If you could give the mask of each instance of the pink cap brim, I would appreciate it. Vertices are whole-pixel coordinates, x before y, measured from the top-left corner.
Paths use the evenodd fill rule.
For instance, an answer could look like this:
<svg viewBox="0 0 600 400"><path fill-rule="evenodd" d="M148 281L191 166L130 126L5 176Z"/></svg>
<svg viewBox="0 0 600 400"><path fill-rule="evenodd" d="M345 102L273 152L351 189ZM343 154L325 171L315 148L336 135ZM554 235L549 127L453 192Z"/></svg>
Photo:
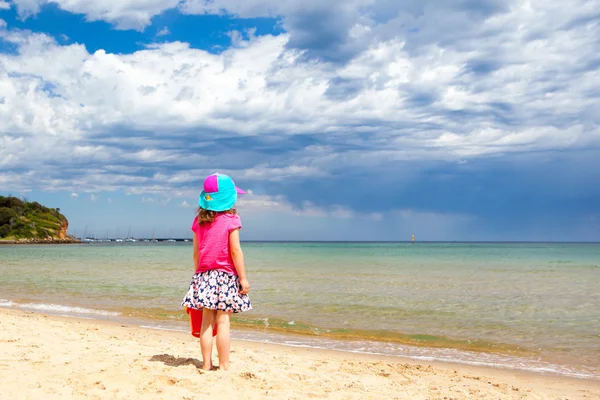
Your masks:
<svg viewBox="0 0 600 400"><path fill-rule="evenodd" d="M246 194L246 192L236 186L235 189L238 194Z"/></svg>

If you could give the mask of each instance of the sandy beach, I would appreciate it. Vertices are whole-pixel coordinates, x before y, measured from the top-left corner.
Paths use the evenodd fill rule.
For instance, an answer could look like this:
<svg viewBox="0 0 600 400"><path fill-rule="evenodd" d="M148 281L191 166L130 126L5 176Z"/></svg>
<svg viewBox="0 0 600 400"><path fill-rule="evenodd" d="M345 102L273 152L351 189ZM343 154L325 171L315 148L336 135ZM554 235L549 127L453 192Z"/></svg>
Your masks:
<svg viewBox="0 0 600 400"><path fill-rule="evenodd" d="M423 363L405 359L235 341L233 345L231 369L226 372L203 372L198 369L201 359L197 340L185 333L147 329L113 322L73 318L4 309L0 313L0 395L1 399L78 398L119 399L186 399L205 398L228 399L293 399L316 398L347 399L600 399L600 381L572 379L558 376L530 374L516 371L437 363Z"/></svg>

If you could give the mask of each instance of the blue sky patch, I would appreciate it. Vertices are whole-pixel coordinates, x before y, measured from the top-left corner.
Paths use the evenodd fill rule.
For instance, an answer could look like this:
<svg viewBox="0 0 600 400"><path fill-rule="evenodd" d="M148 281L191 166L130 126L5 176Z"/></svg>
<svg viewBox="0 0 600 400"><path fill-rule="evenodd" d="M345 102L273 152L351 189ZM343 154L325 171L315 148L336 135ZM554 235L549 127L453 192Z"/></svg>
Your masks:
<svg viewBox="0 0 600 400"><path fill-rule="evenodd" d="M19 17L15 8L0 13L0 17L6 21L9 28L28 30L47 34L53 37L61 44L79 43L85 45L90 54L102 49L109 53L128 54L145 48L150 44L176 40L188 43L191 47L217 53L229 48L232 43L230 32L237 31L247 40L250 33L257 36L268 35L277 35L283 33L280 22L274 18L256 18L242 19L224 15L185 15L174 9L166 11L152 18L152 23L141 31L130 29L125 30L115 29L113 24L103 21L88 21L84 14L74 14L59 8L56 4L51 3L43 6L38 14L23 19Z"/></svg>

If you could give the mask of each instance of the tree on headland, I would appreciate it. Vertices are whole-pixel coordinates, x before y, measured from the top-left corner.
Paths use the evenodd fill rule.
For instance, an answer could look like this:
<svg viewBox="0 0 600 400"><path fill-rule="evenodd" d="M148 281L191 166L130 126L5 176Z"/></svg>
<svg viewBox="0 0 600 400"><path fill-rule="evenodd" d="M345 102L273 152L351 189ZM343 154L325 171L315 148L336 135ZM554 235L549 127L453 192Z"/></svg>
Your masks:
<svg viewBox="0 0 600 400"><path fill-rule="evenodd" d="M13 209L6 207L0 207L0 225L8 225L12 226L12 225L18 217L18 214Z"/></svg>
<svg viewBox="0 0 600 400"><path fill-rule="evenodd" d="M0 238L2 238L7 237L11 230L9 226L7 225L4 225L0 226Z"/></svg>

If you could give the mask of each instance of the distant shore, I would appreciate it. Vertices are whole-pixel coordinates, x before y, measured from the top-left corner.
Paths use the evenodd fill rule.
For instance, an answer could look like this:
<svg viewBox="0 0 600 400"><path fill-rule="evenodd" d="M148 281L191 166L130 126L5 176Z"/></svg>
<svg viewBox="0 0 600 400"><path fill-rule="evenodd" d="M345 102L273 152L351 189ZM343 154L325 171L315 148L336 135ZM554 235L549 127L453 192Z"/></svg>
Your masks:
<svg viewBox="0 0 600 400"><path fill-rule="evenodd" d="M47 238L45 239L26 239L6 240L0 239L0 245L5 244L5 245L18 244L78 244L83 243L77 239L67 238L63 239L51 238Z"/></svg>

